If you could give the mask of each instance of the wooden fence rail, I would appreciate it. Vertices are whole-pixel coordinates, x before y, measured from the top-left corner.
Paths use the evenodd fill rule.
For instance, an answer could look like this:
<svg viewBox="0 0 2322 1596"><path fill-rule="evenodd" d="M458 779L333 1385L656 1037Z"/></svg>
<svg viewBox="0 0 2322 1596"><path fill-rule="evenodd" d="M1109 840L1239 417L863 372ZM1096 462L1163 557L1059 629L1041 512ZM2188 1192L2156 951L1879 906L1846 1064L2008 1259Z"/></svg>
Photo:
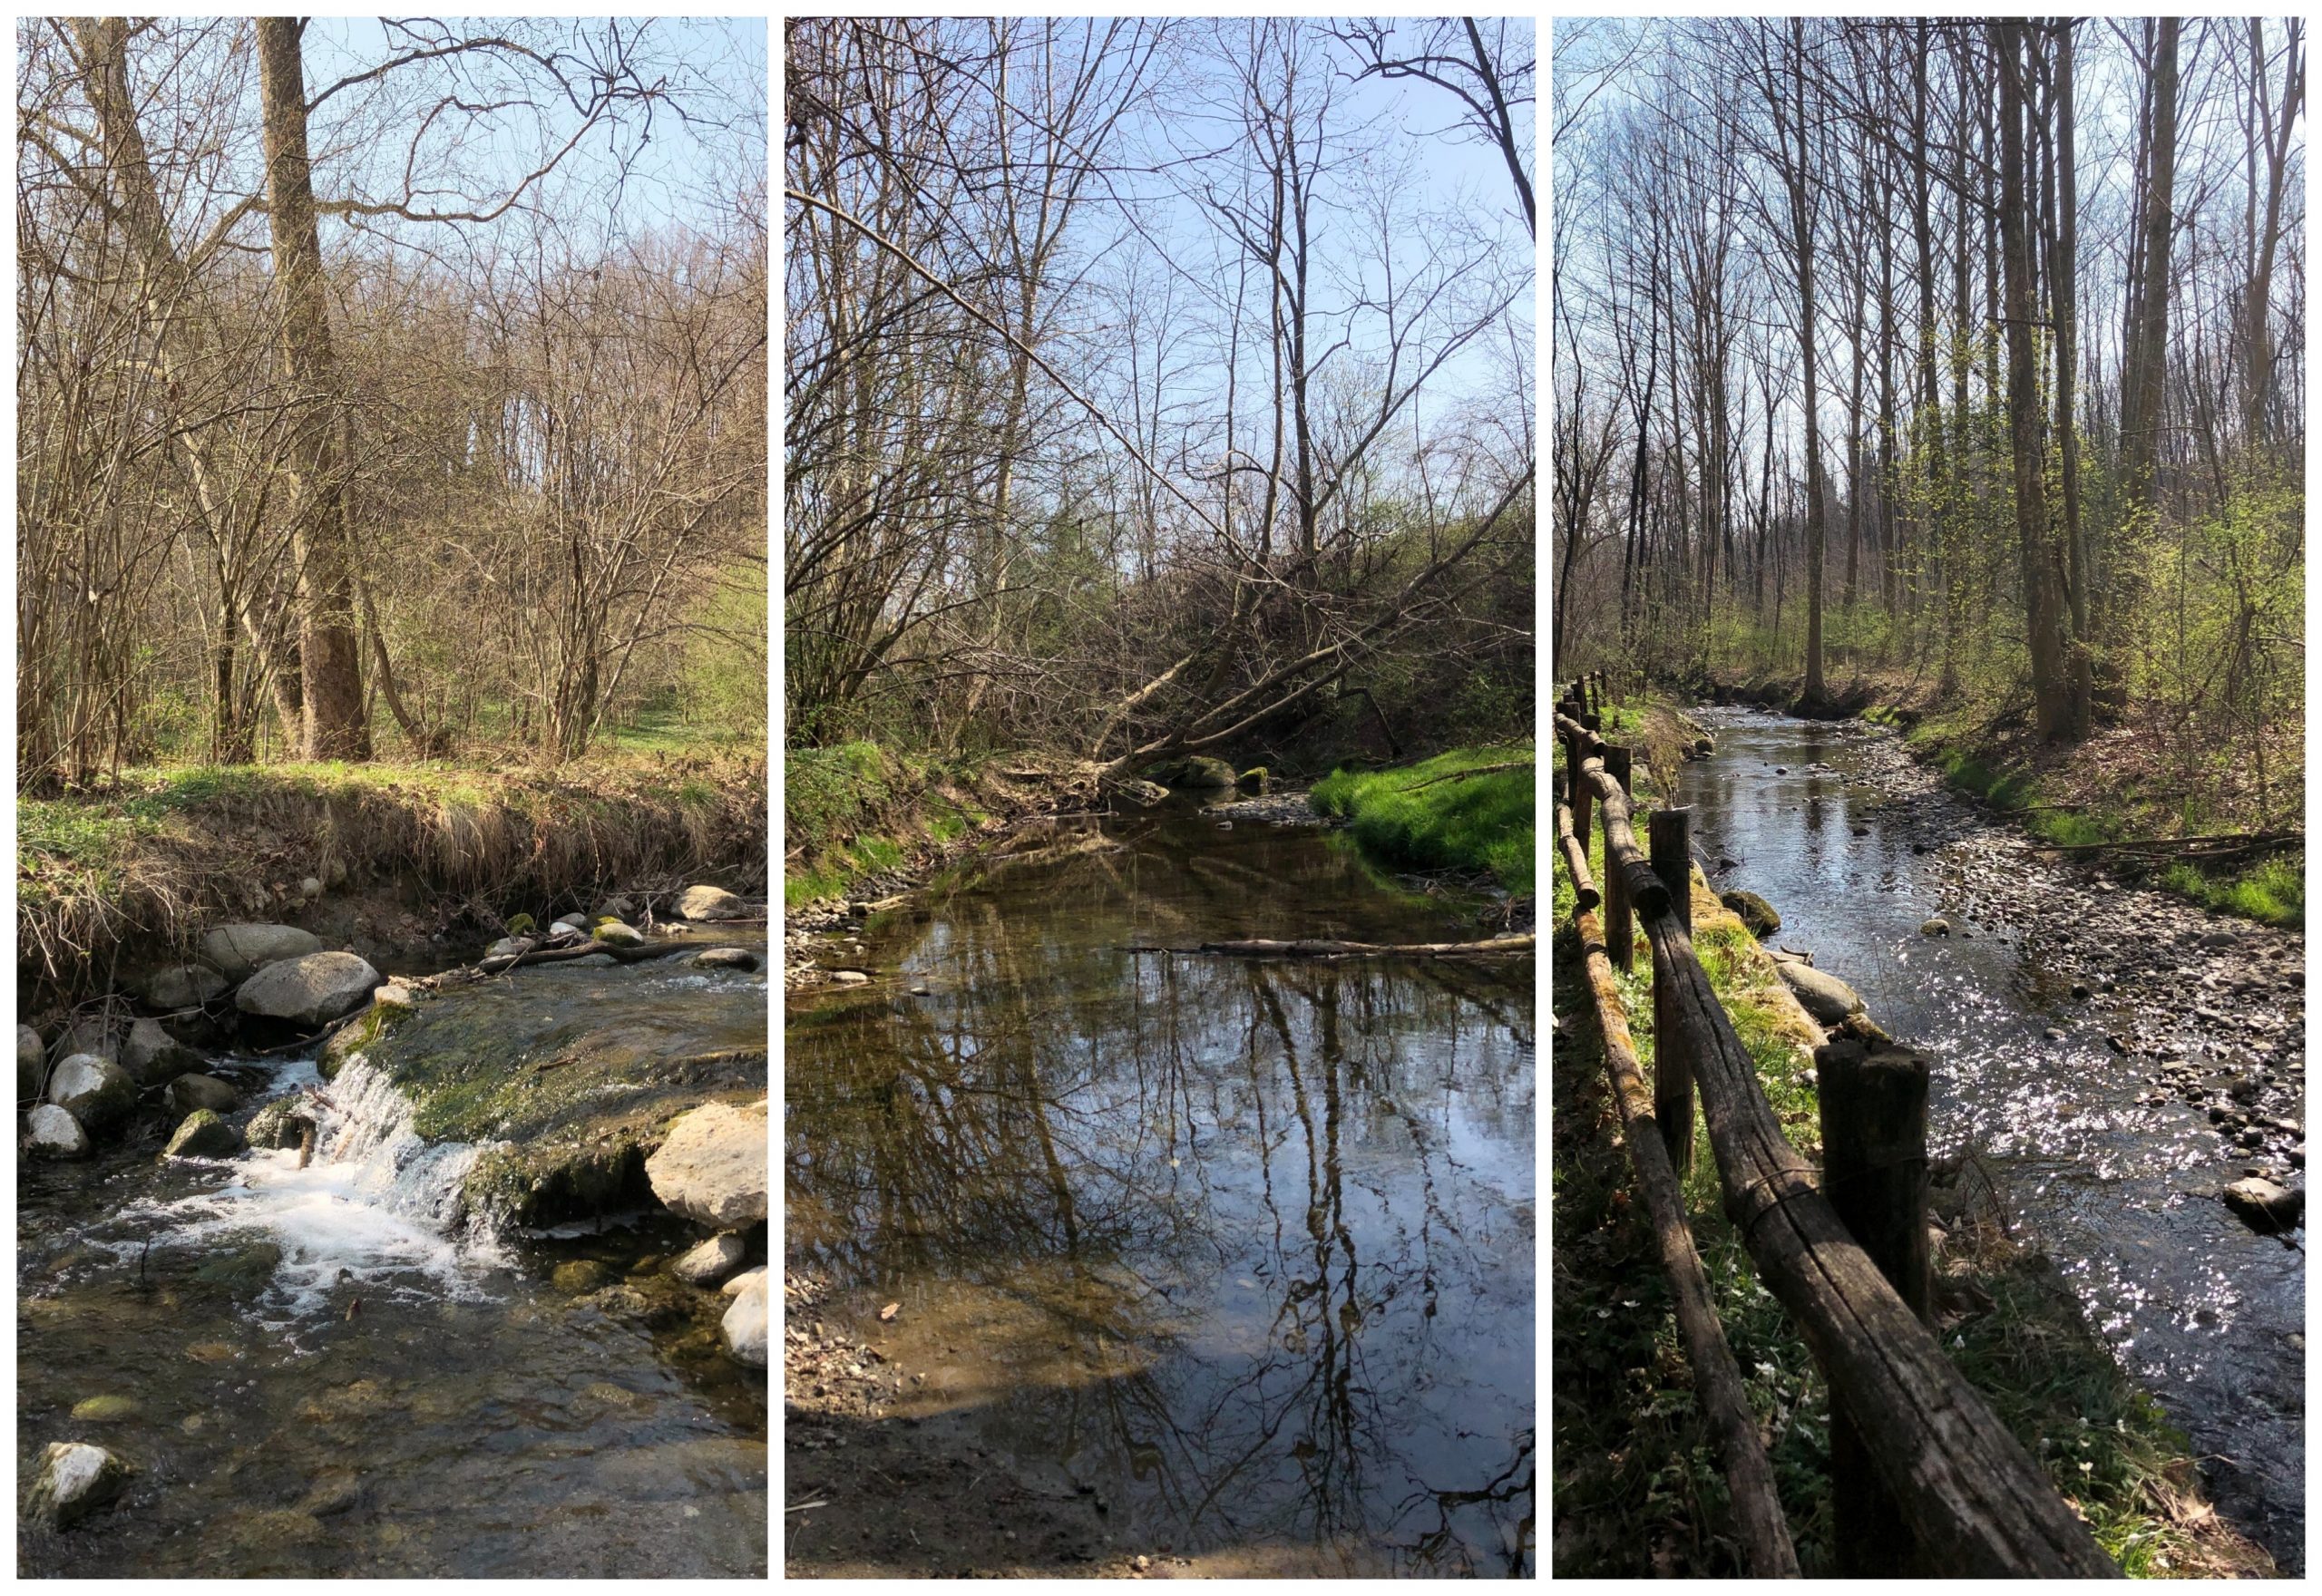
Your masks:
<svg viewBox="0 0 2322 1596"><path fill-rule="evenodd" d="M1923 1320L1925 1247L1919 1241L1915 1282L1910 1254L1875 1260L1821 1191L1816 1172L1789 1142L1691 942L1690 851L1682 817L1654 841L1664 875L1635 841L1626 786L1627 751L1602 740L1602 682L1576 685L1556 706L1556 731L1566 750L1566 797L1556 816L1561 850L1585 869L1586 817L1593 799L1604 832L1604 950L1608 966L1625 966L1634 940L1620 909L1634 912L1652 949L1656 1069L1672 1059L1672 1073L1625 1138L1651 1202L1657 1163L1675 1179L1673 1133L1683 1119L1687 1155L1695 1091L1717 1169L1724 1209L1765 1283L1800 1329L1829 1385L1834 1423L1869 1473L1839 1494L1838 1555L1843 1569L1966 1577L2122 1577L2083 1523L1946 1357ZM1632 1117L1612 1039L1627 1034L1608 967L1601 985L1591 977L1617 1097ZM1704 1398L1724 1445L1740 1519L1755 1463ZM1751 1572L1779 1573L1780 1554L1746 1521L1742 1527ZM1859 1168L1894 1163L1895 1110L1869 1114L1891 1140L1886 1148L1849 1153ZM1696 1350L1696 1377L1706 1389L1720 1381L1713 1352ZM1907 1548L1877 1526L1888 1513L1908 1533ZM1917 1134L1924 1160L1924 1066ZM1907 1303L1881 1262L1911 1287ZM1879 1200L1859 1187L1863 1212ZM1915 1187L1924 1213L1924 1168Z"/></svg>

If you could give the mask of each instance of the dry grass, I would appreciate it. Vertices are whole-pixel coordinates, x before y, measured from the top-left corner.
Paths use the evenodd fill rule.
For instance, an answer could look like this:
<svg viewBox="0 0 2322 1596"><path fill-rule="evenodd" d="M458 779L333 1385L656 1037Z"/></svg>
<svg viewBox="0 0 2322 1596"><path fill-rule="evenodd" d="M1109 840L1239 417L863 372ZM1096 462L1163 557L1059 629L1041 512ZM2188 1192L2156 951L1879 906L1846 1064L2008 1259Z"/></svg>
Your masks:
<svg viewBox="0 0 2322 1596"><path fill-rule="evenodd" d="M300 880L313 875L338 892L410 889L485 910L712 872L738 888L763 886L768 855L766 765L753 758L692 758L605 762L551 771L457 765L303 764L133 772L107 792L19 803L19 968L69 994L122 951L188 948L208 923L280 915L298 904Z"/></svg>

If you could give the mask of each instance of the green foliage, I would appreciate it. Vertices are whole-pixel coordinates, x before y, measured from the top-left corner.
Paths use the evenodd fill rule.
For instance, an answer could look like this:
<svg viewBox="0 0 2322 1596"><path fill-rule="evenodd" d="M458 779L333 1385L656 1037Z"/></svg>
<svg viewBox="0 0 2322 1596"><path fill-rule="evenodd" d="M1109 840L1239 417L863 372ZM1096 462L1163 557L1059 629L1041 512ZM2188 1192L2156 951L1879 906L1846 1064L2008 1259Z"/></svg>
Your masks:
<svg viewBox="0 0 2322 1596"><path fill-rule="evenodd" d="M761 561L744 561L722 569L691 628L677 678L688 722L697 726L720 728L727 736L746 736L763 743L767 725L766 639L768 636L768 567Z"/></svg>
<svg viewBox="0 0 2322 1596"><path fill-rule="evenodd" d="M1459 773L1533 757L1531 749L1515 747L1459 748L1411 766L1375 773L1338 772L1314 785L1309 801L1318 813L1349 819L1352 834L1366 852L1390 864L1420 870L1449 868L1489 871L1513 893L1525 895L1534 890L1536 828L1534 771L1528 768L1462 777Z"/></svg>

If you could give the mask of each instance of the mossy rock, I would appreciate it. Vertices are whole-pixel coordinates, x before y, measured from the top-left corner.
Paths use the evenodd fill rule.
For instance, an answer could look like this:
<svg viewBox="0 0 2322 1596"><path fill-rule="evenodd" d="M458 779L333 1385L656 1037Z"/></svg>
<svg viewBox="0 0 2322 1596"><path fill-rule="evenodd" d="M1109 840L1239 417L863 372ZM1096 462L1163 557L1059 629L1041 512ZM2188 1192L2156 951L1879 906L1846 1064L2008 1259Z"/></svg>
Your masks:
<svg viewBox="0 0 2322 1596"><path fill-rule="evenodd" d="M1781 923L1779 914L1766 900L1755 893L1744 890L1727 890L1720 894L1720 902L1739 918L1752 935L1761 939L1780 930Z"/></svg>
<svg viewBox="0 0 2322 1596"><path fill-rule="evenodd" d="M337 1032L326 1045L317 1061L317 1073L326 1080L333 1080L356 1056L367 1053L379 1040L413 1016L415 1011L408 1004L375 1002L363 1015Z"/></svg>
<svg viewBox="0 0 2322 1596"><path fill-rule="evenodd" d="M281 1150L297 1148L302 1141L302 1126L312 1124L311 1117L304 1112L304 1100L297 1095L288 1094L265 1105L253 1118L245 1133L248 1143L252 1148Z"/></svg>
<svg viewBox="0 0 2322 1596"><path fill-rule="evenodd" d="M104 1394L86 1398L75 1404L71 1410L71 1416L75 1421L86 1423L118 1423L138 1417L142 1409L135 1398L117 1394Z"/></svg>
<svg viewBox="0 0 2322 1596"><path fill-rule="evenodd" d="M243 1150L243 1135L210 1109L200 1109L188 1115L180 1124L164 1150L165 1158L210 1158L229 1157Z"/></svg>
<svg viewBox="0 0 2322 1596"><path fill-rule="evenodd" d="M1236 786L1242 790L1262 794L1268 790L1270 779L1268 769L1263 766L1254 766L1241 773L1236 779Z"/></svg>
<svg viewBox="0 0 2322 1596"><path fill-rule="evenodd" d="M1145 772L1148 779L1173 789L1216 790L1233 787L1238 779L1231 764L1215 757L1195 754L1156 764Z"/></svg>
<svg viewBox="0 0 2322 1596"><path fill-rule="evenodd" d="M639 1142L624 1140L609 1144L559 1143L494 1146L477 1159L464 1185L469 1206L503 1222L538 1228L627 1207L651 1195L645 1173L645 1149Z"/></svg>

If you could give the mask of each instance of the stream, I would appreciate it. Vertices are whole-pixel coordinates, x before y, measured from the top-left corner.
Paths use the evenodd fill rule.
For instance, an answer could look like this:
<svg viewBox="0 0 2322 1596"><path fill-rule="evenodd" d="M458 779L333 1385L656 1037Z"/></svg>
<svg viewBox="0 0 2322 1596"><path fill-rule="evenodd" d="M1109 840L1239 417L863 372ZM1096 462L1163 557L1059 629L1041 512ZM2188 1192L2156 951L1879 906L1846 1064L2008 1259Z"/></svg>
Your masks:
<svg viewBox="0 0 2322 1596"><path fill-rule="evenodd" d="M2087 1321L2191 1438L2219 1507L2293 1574L2303 1566L2304 1228L2288 1240L2256 1235L2218 1200L2221 1184L2261 1169L2288 1185L2303 1180L2303 936L2203 913L2175 898L2033 854L2020 832L1995 823L1910 761L1891 735L1744 709L1701 709L1717 751L1683 769L1677 800L1694 808L1694 850L1717 888L1762 894L1783 921L1770 942L1817 954L1817 965L1853 985L1881 1027L1927 1054L1933 1069L1929 1152L1938 1159L1972 1153L1992 1174L2018 1232L2049 1255L2083 1303ZM1922 923L1939 915L1952 934L1925 936Z"/></svg>
<svg viewBox="0 0 2322 1596"><path fill-rule="evenodd" d="M232 1158L158 1161L158 1143L112 1143L81 1163L18 1162L18 1471L26 1479L47 1442L74 1438L107 1446L138 1470L122 1504L63 1533L23 1528L18 1568L24 1576L764 1577L768 1549L764 1371L737 1364L695 1328L643 1322L581 1302L574 1283L640 1280L699 1237L660 1207L539 1233L503 1235L465 1210L460 1187L479 1149L421 1138L405 1096L358 1056L329 1084L313 1161L302 1171L297 1151L254 1150ZM443 993L412 1024L421 1044L496 1046L513 1070L519 1048L562 1027L595 1037L634 1036L678 1051L765 1040L766 978L644 964L604 969L546 967ZM312 1060L226 1056L211 1067L243 1085L242 1125L269 1099L317 1084Z"/></svg>
<svg viewBox="0 0 2322 1596"><path fill-rule="evenodd" d="M1421 895L1366 867L1342 835L1173 811L1058 824L1039 848L978 861L867 926L858 954L871 984L794 997L789 1004L785 1137L787 1265L832 1283L818 1314L877 1348L893 1378L893 1402L867 1428L932 1448L937 1420L1055 1497L1074 1533L1125 1549L1204 1555L1211 1572L1509 1575L1533 1569L1535 1037L1532 960L1248 960L1132 950L1243 937L1431 941L1477 936L1476 901Z"/></svg>

